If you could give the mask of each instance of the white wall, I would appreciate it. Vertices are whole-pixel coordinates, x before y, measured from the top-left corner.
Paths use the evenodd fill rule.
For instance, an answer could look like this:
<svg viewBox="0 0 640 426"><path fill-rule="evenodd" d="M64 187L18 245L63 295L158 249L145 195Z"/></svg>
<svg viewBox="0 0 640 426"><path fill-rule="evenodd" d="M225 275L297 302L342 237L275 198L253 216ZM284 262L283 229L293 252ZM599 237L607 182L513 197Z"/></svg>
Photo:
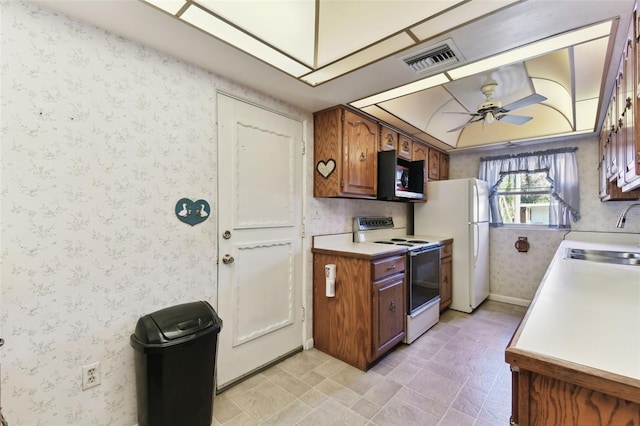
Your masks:
<svg viewBox="0 0 640 426"><path fill-rule="evenodd" d="M217 165L216 92L223 91L306 122L307 153L313 153L312 115L127 40L28 3L0 2L1 21L2 82L0 174L0 241L1 245L0 334L7 341L0 353L2 366L2 404L11 425L132 425L137 423L133 352L128 340L139 316L170 305L196 300L206 300L216 306L216 211L203 223L192 227L178 221L173 210L179 198L205 199L216 209ZM312 197L313 155L307 155L307 235L351 231L351 216L393 214L401 226L406 225L408 205L373 201L317 200ZM102 362L102 384L87 391L81 391L81 366L96 361ZM305 240L306 280L301 285L310 301L311 237ZM307 338L312 335L312 321L306 321Z"/></svg>
<svg viewBox="0 0 640 426"><path fill-rule="evenodd" d="M566 232L546 229L508 228L490 228L490 260L491 296L500 300L524 303L531 300L546 270L549 263ZM580 181L580 220L572 224L572 229L578 231L619 232L640 232L640 209L634 209L629 212L625 228L621 230L615 227L617 218L623 209L632 202L600 202L598 195L598 140L594 137L587 137L577 140L538 145L532 145L516 148L467 153L455 153L450 156L450 178L478 177L480 157L531 152L562 147L579 147L576 152ZM529 238L530 250L526 253L520 253L513 246L520 236Z"/></svg>

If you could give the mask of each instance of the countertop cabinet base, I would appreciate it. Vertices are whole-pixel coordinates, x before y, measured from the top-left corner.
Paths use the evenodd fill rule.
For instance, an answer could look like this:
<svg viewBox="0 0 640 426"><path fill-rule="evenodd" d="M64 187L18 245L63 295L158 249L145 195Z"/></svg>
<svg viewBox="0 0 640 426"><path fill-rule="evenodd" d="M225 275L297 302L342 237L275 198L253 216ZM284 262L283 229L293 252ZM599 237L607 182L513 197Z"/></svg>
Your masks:
<svg viewBox="0 0 640 426"><path fill-rule="evenodd" d="M374 260L318 253L313 254L313 331L315 348L358 368L365 371L378 359L403 340L405 333L405 255L395 255ZM326 292L324 269L326 264L336 264L335 296L327 297Z"/></svg>
<svg viewBox="0 0 640 426"><path fill-rule="evenodd" d="M516 368L513 372L513 399L511 423L520 426L547 425L636 425L640 424L640 405L636 403L553 377L553 372L542 374Z"/></svg>

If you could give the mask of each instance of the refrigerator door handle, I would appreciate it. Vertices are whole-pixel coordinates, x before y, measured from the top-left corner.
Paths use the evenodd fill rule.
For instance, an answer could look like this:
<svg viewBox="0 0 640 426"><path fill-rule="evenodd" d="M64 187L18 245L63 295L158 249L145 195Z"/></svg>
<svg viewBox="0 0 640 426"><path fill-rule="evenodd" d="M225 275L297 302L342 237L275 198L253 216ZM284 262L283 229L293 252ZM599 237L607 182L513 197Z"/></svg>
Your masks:
<svg viewBox="0 0 640 426"><path fill-rule="evenodd" d="M473 186L473 195L472 206L471 219L474 223L479 221L479 193L478 188L476 183L474 181Z"/></svg>
<svg viewBox="0 0 640 426"><path fill-rule="evenodd" d="M474 232L473 231L474 245L474 249L473 253L474 257L474 266L477 266L478 257L479 243L479 225L477 224L473 224Z"/></svg>

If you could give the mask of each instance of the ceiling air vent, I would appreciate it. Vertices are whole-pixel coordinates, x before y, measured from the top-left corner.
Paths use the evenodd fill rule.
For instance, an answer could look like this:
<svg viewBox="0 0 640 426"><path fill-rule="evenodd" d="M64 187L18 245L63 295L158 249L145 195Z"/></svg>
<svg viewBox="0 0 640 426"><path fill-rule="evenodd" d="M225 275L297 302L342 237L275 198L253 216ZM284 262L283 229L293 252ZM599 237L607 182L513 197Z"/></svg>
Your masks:
<svg viewBox="0 0 640 426"><path fill-rule="evenodd" d="M431 73L433 71L438 71L444 68L451 68L462 61L464 59L450 38L442 43L434 47L429 48L402 58L402 59L410 68L414 73L419 74Z"/></svg>

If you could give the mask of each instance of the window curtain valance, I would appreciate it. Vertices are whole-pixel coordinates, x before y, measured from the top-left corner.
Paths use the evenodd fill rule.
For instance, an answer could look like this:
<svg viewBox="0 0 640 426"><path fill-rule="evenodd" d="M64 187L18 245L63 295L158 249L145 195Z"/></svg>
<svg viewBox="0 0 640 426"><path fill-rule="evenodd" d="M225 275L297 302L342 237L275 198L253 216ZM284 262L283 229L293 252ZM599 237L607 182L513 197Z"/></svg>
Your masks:
<svg viewBox="0 0 640 426"><path fill-rule="evenodd" d="M576 148L565 148L543 151L481 158L479 174L479 178L489 183L490 222L492 226L503 226L503 220L498 207L498 201L496 195L497 189L506 174L522 172L547 172L547 179L551 185L551 199L549 213L549 227L566 228L570 227L570 220L576 221L580 220L579 209L579 185L577 161L575 153Z"/></svg>

